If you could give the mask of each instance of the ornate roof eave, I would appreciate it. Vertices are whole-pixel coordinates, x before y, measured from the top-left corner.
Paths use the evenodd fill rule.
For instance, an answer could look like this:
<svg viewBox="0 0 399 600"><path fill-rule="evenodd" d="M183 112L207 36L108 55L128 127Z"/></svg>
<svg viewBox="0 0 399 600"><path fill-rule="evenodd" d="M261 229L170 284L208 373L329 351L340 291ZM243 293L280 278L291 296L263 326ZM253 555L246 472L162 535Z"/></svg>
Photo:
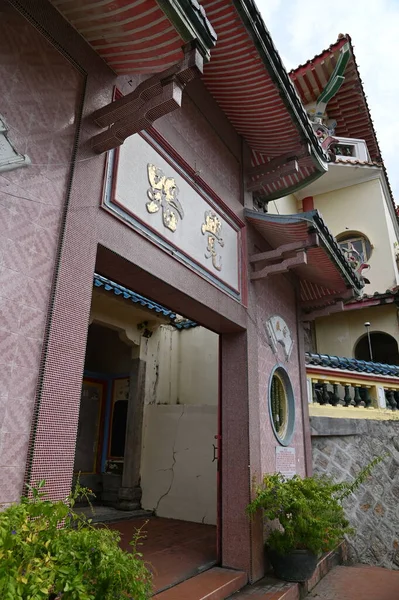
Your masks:
<svg viewBox="0 0 399 600"><path fill-rule="evenodd" d="M253 40L275 84L282 92L281 97L291 115L303 141L309 144L313 162L320 175L315 175L314 179L326 172L328 168L328 156L320 144L302 103L275 47L269 32L257 7L253 0L232 0Z"/></svg>
<svg viewBox="0 0 399 600"><path fill-rule="evenodd" d="M307 265L297 265L296 272L300 278L315 282L325 290L330 288L325 296L326 300L330 297L335 295L344 298L345 290L353 290L354 295L359 296L364 286L364 282L362 278L351 266L342 250L317 210L291 215L280 215L259 213L245 208L244 214L246 218L273 248L277 248L288 241L293 242L303 241L308 243L303 246L308 256ZM314 298L313 306L322 306L324 301L322 296ZM320 273L320 261L324 260L324 273ZM317 243L309 243L312 235L316 235ZM311 310L312 298L307 303ZM336 283L332 283L331 276L333 276Z"/></svg>
<svg viewBox="0 0 399 600"><path fill-rule="evenodd" d="M326 168L322 170L316 170L308 177L301 180L301 182L285 188L284 190L284 194L279 190L274 193L268 194L267 196L262 194L256 195L256 201L259 206L263 207L264 210L266 210L267 204L272 201L280 198L284 195L290 195L298 192L302 189L308 186L312 183L318 179L328 171L328 167L326 164Z"/></svg>
<svg viewBox="0 0 399 600"><path fill-rule="evenodd" d="M211 55L211 49L215 46L217 39L217 35L206 15L204 8L199 3L197 0L156 0L162 9L183 39L187 43L195 40L199 49L200 49L204 58L204 62L209 62Z"/></svg>
<svg viewBox="0 0 399 600"><path fill-rule="evenodd" d="M188 44L195 44L202 56L205 63L210 60L210 54L216 43L217 36L203 8L197 0L148 0L144 3L133 0L115 0L111 2L102 2L86 3L81 0L71 0L61 3L56 0L50 0L63 16L79 33L117 75L126 74L130 75L159 73L183 59L183 47Z"/></svg>
<svg viewBox="0 0 399 600"><path fill-rule="evenodd" d="M289 75L292 81L296 81L299 76L313 69L320 63L332 55L338 54L345 44L349 43L350 53L351 56L350 61L352 63L358 85L358 91L360 96L359 108L362 110L367 122L367 127L370 133L370 137L374 151L374 156L371 157L373 162L378 162L382 167L385 186L392 205L391 215L398 233L399 233L397 218L392 217L396 207L387 171L382 156L369 105L367 99L353 47L351 36L348 34L340 34L337 41L311 59L295 68L290 71ZM339 98L339 91L336 98ZM353 137L360 137L354 135Z"/></svg>

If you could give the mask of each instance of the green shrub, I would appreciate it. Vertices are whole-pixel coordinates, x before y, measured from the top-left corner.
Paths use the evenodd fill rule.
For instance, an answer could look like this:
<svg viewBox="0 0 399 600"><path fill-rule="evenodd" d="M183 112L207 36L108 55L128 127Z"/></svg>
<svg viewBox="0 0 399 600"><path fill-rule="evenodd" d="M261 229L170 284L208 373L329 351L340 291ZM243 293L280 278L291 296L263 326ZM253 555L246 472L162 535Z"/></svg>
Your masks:
<svg viewBox="0 0 399 600"><path fill-rule="evenodd" d="M287 554L296 549L306 549L317 555L333 549L343 538L345 534L353 533L342 506L343 499L350 495L369 475L372 469L383 458L377 458L364 469L352 483L334 483L330 478L314 476L307 478L296 476L291 479L286 479L279 473L265 475L260 485L256 486L254 498L247 508L248 515L254 515L258 510L262 510L265 518L270 521L278 520L280 528L273 530L267 540L267 546L281 554Z"/></svg>
<svg viewBox="0 0 399 600"><path fill-rule="evenodd" d="M77 495L87 495L88 491L78 485L74 493L65 501L49 501L42 491L45 482L41 482L37 488L31 488L29 497L23 497L19 504L12 505L0 514L0 600L128 600L147 600L151 594L151 576L136 548L142 535L138 530L131 543L132 553L125 552L119 546L120 537L119 532L93 526L90 521L76 514L73 509Z"/></svg>

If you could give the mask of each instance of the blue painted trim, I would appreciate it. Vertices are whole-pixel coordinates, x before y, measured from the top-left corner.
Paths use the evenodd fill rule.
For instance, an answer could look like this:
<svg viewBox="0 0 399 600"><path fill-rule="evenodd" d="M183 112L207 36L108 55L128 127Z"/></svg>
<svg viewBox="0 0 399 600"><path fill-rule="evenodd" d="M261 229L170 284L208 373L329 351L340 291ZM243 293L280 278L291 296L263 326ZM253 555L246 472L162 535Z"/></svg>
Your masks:
<svg viewBox="0 0 399 600"><path fill-rule="evenodd" d="M389 376L399 377L399 366L394 365L390 365L368 361L359 360L354 358L350 358L313 353L305 353L305 360L307 365L321 366L336 369L342 369L359 372Z"/></svg>
<svg viewBox="0 0 399 600"><path fill-rule="evenodd" d="M155 312L169 318L172 325L178 329L186 329L198 326L195 322L190 320L178 321L176 313L149 299L139 294L96 273L95 272L93 283L94 287L102 288L108 292L113 292L115 296L120 296Z"/></svg>

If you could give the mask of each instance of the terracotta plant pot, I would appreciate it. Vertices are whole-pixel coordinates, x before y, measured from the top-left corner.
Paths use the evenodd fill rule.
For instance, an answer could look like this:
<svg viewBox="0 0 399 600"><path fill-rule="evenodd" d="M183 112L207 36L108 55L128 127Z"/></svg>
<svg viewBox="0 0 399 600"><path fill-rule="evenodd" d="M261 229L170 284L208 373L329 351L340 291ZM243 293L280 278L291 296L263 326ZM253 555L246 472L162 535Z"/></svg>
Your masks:
<svg viewBox="0 0 399 600"><path fill-rule="evenodd" d="M292 582L302 582L311 578L317 566L318 557L309 551L307 550L295 550L288 554L282 555L273 550L268 549L267 554L276 576L280 579Z"/></svg>

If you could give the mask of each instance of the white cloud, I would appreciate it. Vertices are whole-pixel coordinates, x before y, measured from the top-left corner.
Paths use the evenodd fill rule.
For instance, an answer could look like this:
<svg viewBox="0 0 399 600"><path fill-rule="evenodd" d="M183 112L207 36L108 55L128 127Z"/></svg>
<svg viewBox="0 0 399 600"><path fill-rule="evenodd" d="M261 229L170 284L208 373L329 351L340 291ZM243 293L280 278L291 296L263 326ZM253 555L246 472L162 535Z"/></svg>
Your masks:
<svg viewBox="0 0 399 600"><path fill-rule="evenodd" d="M287 69L291 69L313 57L336 41L339 33L347 33L351 35L357 62L382 153L395 196L399 200L399 171L396 167L396 152L399 147L399 119L396 114L399 95L399 0L342 0L332 3L323 4L318 0L257 0L257 4Z"/></svg>

